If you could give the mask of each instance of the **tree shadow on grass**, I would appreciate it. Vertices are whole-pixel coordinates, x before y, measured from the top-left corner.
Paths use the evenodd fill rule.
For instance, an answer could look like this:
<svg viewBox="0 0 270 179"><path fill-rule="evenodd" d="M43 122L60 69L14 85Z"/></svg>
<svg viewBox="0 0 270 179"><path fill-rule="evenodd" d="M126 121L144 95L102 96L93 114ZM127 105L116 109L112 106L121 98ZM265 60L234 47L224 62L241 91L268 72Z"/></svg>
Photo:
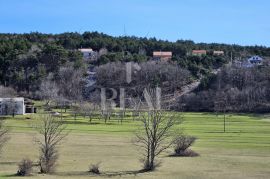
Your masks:
<svg viewBox="0 0 270 179"><path fill-rule="evenodd" d="M176 157L174 158L181 157L187 157L185 158L190 157L197 157L201 156L197 153L191 150L188 151L181 154L171 154L167 156L170 157Z"/></svg>
<svg viewBox="0 0 270 179"><path fill-rule="evenodd" d="M135 175L148 172L150 171L142 170L137 170L135 171L127 171L111 172L105 172L100 174L100 176L105 177L115 177L119 176L122 177L120 176L132 175L137 176ZM90 175L94 175L92 174L90 173Z"/></svg>
<svg viewBox="0 0 270 179"><path fill-rule="evenodd" d="M12 177L12 178L16 177L20 177L18 175L14 174L11 174L7 175L1 175L0 177L8 178Z"/></svg>
<svg viewBox="0 0 270 179"><path fill-rule="evenodd" d="M68 121L63 121L63 124L74 125L106 125L110 126L108 125L114 126L112 125L117 126L121 125L121 123L117 121L108 121L106 124L104 121L96 122L82 121L70 120Z"/></svg>
<svg viewBox="0 0 270 179"><path fill-rule="evenodd" d="M236 134L245 133L249 133L251 132L239 131L225 131L227 132L221 131L211 131L207 132L202 132L205 133L216 134L214 133L219 134Z"/></svg>
<svg viewBox="0 0 270 179"><path fill-rule="evenodd" d="M61 122L64 124L75 125L97 125L101 123L95 122L90 122L84 121L86 122L81 121L77 121L76 120L72 121L65 121Z"/></svg>
<svg viewBox="0 0 270 179"><path fill-rule="evenodd" d="M18 162L0 162L0 165L11 165L18 164Z"/></svg>
<svg viewBox="0 0 270 179"><path fill-rule="evenodd" d="M99 173L101 174L96 174L89 172L61 172L61 173L59 172L54 174L54 175L59 176L69 176L76 177L81 176L96 177L100 176L101 177L119 177L129 175L133 175L135 176L142 173L150 172L151 171L141 170L135 170L133 171L126 171L110 172L111 171L103 172Z"/></svg>

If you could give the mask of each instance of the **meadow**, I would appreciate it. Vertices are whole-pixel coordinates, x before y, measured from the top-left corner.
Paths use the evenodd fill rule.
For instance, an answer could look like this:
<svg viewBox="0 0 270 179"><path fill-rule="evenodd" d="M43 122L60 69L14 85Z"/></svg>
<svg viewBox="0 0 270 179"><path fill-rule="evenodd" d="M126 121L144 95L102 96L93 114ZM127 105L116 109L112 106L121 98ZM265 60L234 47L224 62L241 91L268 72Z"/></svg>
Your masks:
<svg viewBox="0 0 270 179"><path fill-rule="evenodd" d="M130 117L126 117L122 124L115 118L111 119L106 125L103 120L95 119L90 123L88 117L78 116L75 121L69 112L64 114L64 120L70 133L68 137L59 145L60 155L56 172L52 175L44 175L38 174L37 168L32 176L26 178L101 178L106 178L110 177L117 178L206 178L270 178L270 116L265 115L243 114L231 114L227 116L226 125L226 133L223 132L223 116L218 116L212 113L181 113L182 118L182 122L179 127L187 134L195 136L198 138L192 149L201 155L197 157L168 157L173 152L172 149L165 152L159 158L161 165L156 171L147 173L137 173L142 167L139 160L141 156L136 146L131 143L134 136L134 132L140 125L140 121L133 121ZM14 176L17 170L17 165L20 160L24 158L29 158L34 161L38 161L38 147L34 139L38 136L33 127L37 119L35 114L29 115L10 117L5 118L5 125L10 128L10 139L3 152L0 161L0 178L19 178ZM90 163L101 162L101 176L92 175L87 172Z"/></svg>

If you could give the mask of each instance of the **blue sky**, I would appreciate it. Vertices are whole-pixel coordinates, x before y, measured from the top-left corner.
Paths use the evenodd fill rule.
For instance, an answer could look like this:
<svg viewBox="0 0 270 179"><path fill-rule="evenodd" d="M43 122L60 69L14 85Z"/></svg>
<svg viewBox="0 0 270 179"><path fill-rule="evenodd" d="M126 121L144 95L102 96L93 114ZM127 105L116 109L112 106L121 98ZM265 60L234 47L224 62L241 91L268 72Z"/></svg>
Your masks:
<svg viewBox="0 0 270 179"><path fill-rule="evenodd" d="M97 31L116 36L123 35L132 35L146 37L155 37L159 39L174 41L178 39L184 39L193 40L196 42L219 42L232 44L251 45L261 45L270 46L270 0L174 0L0 0L0 33L6 33L8 32L13 33L36 32L55 33L70 32Z"/></svg>

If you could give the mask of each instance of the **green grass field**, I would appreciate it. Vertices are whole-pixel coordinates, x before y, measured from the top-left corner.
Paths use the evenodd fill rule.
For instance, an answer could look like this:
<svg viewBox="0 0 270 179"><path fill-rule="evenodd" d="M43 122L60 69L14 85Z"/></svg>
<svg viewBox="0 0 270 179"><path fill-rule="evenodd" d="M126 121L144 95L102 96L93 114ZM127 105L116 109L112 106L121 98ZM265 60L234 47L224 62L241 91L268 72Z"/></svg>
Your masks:
<svg viewBox="0 0 270 179"><path fill-rule="evenodd" d="M116 118L106 124L98 119L94 119L90 124L88 119L81 116L75 121L69 114L65 114L64 118L70 132L69 136L63 141L60 147L60 156L56 173L53 175L41 175L36 172L29 178L106 178L110 177L119 178L218 178L270 178L270 117L257 115L241 115L232 114L227 117L226 126L226 133L223 132L223 117L208 113L182 113L183 121L181 126L185 133L198 137L198 139L192 149L199 153L200 157L189 158L181 157L183 158L168 157L170 150L163 154L159 159L162 163L161 167L154 172L137 174L128 174L132 171L136 171L140 169L141 165L139 161L140 155L137 148L132 144L133 133L138 127L140 123L128 117L126 117L121 125ZM32 127L36 120L34 115L9 117L5 120L5 124L11 129L11 138L4 150L0 162L0 178L13 178L17 170L17 164L23 158L29 158L36 162L38 158L38 147L33 139L38 136ZM101 161L101 176L94 176L87 173L89 163L93 163Z"/></svg>

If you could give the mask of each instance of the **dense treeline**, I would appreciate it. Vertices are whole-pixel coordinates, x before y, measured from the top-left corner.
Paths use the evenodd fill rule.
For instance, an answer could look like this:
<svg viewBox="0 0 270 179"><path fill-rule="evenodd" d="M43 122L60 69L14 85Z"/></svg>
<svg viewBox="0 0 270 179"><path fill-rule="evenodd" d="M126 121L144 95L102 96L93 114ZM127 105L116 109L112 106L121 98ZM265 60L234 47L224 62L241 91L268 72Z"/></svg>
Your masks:
<svg viewBox="0 0 270 179"><path fill-rule="evenodd" d="M184 110L191 111L214 111L219 112L223 111L240 112L269 112L270 108L270 65L265 65L263 66L258 66L251 68L244 68L233 66L227 67L223 69L216 75L212 75L211 77L205 78L198 89L193 93L186 95L180 99L178 107L182 106Z"/></svg>
<svg viewBox="0 0 270 179"><path fill-rule="evenodd" d="M112 88L120 92L120 88L124 88L127 96L141 96L145 89L152 89L158 87L162 88L162 94L165 95L172 94L176 91L181 89L184 85L186 85L191 82L191 76L188 70L180 68L179 66L166 62L162 62L148 61L150 62L135 63L131 63L131 67L132 66L138 65L139 69L137 70L132 69L130 76L130 81L127 81L126 75L127 71L126 64L118 62L110 63L97 67L96 70L97 74L96 75L97 81L96 86L101 87Z"/></svg>
<svg viewBox="0 0 270 179"><path fill-rule="evenodd" d="M28 41L20 39L22 40L15 40L1 41L0 46L0 80L2 85L15 87L14 88L19 91L33 91L37 90L42 80L50 73L57 74L61 66L70 63L76 68L81 68L84 66L82 57L80 53L75 51L68 51L61 46L54 44L32 44Z"/></svg>
<svg viewBox="0 0 270 179"><path fill-rule="evenodd" d="M24 34L0 34L0 83L5 86L11 86L20 91L34 91L38 89L42 80L50 73L54 73L56 76L61 66L68 64L72 64L76 68L81 68L85 67L81 54L74 50L80 48L91 48L96 51L102 49L106 49L107 53L100 55L98 60L92 64L99 65L111 62L115 62L119 61L124 62L132 61L137 62L144 62L150 60L153 51L173 51L173 56L172 60L177 64L190 71L192 75L196 78L206 74L213 69L219 67L228 62L231 56L234 58L244 55L251 55L255 54L263 56L270 56L270 48L260 46L244 47L236 45L195 43L192 41L179 40L175 42L164 41L153 38L123 37L113 37L105 34L94 32L86 32L82 34L77 33L49 34L34 33ZM208 50L208 54L202 57L192 56L189 53L194 49L203 49ZM213 56L210 52L214 50L223 50L226 56Z"/></svg>

